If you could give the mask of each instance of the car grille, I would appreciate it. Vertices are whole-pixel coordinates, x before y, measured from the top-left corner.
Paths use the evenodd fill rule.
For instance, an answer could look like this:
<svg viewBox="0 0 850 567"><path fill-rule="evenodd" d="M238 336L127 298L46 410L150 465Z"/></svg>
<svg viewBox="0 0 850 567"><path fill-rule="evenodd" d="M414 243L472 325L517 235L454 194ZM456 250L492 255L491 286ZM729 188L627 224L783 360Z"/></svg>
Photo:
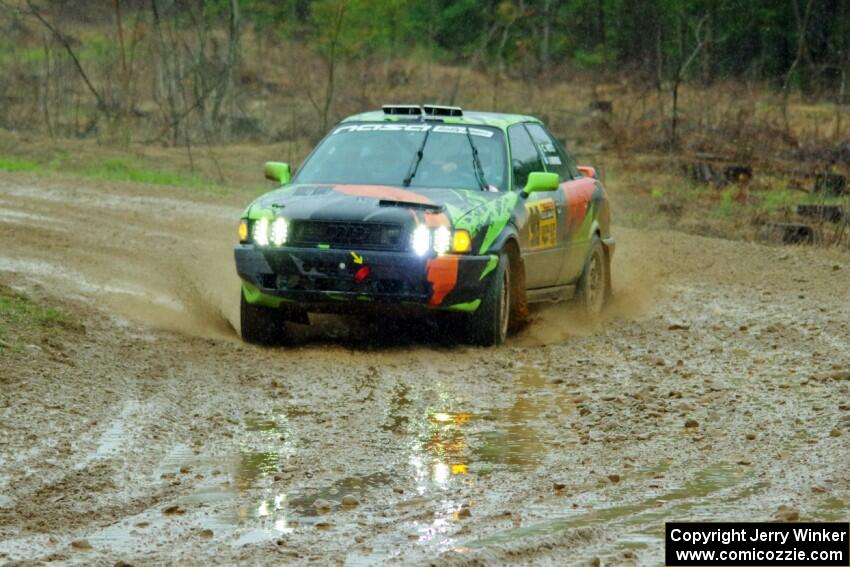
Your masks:
<svg viewBox="0 0 850 567"><path fill-rule="evenodd" d="M266 274L262 276L261 284L264 288L290 292L305 291L351 292L360 293L376 296L389 295L425 296L430 294L430 289L427 283L400 277L371 278L366 281L358 282L350 275L334 277L318 276L307 276L295 274L284 275Z"/></svg>
<svg viewBox="0 0 850 567"><path fill-rule="evenodd" d="M290 228L289 244L294 246L303 245L316 245L325 244L335 248L347 248L389 250L399 250L404 248L403 231L401 226L392 224L353 222L313 221L293 221Z"/></svg>

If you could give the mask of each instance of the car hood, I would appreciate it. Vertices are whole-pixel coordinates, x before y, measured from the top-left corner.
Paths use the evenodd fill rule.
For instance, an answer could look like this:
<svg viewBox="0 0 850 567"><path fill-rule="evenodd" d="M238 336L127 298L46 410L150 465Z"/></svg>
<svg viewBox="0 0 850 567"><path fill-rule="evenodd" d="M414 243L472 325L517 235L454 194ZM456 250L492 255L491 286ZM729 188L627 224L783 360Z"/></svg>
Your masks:
<svg viewBox="0 0 850 567"><path fill-rule="evenodd" d="M442 213L453 224L474 210L493 202L506 194L467 190L430 188L421 189L376 185L336 184L297 184L283 187L262 196L250 205L243 216L253 218L279 214L293 220L317 220L409 223L419 212Z"/></svg>

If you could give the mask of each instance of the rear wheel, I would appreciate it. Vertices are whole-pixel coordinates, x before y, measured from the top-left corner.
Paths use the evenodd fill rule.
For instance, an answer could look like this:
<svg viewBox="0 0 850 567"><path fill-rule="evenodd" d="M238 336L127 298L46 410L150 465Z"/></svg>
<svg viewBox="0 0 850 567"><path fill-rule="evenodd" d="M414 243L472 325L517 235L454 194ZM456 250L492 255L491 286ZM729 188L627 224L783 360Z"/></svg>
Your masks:
<svg viewBox="0 0 850 567"><path fill-rule="evenodd" d="M280 312L276 309L248 303L240 291L241 302L240 307L240 321L242 338L247 342L260 345L271 345L280 344L285 336L285 319Z"/></svg>
<svg viewBox="0 0 850 567"><path fill-rule="evenodd" d="M601 313L605 305L608 294L608 266L604 249L598 236L593 236L583 272L578 284L578 297L580 305L588 315L595 316Z"/></svg>
<svg viewBox="0 0 850 567"><path fill-rule="evenodd" d="M510 321L511 303L511 281L508 255L500 253L499 262L491 281L477 310L468 316L467 326L469 339L472 344L483 346L494 346L502 344L507 336Z"/></svg>

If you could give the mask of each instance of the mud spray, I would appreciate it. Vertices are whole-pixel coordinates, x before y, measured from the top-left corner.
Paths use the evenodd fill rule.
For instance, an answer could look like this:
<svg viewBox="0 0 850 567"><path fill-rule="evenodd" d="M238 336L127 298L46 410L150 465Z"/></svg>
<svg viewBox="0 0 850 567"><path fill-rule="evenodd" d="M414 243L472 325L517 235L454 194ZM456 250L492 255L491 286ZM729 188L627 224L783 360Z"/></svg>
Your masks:
<svg viewBox="0 0 850 567"><path fill-rule="evenodd" d="M561 343L574 337L587 336L599 331L608 322L619 319L638 320L650 315L661 291L664 275L662 271L663 264L650 238L642 235L636 235L618 244L611 269L613 291L611 299L600 317L588 317L581 312L577 305L571 302L533 306L529 324L516 335L511 342L519 346L534 346Z"/></svg>

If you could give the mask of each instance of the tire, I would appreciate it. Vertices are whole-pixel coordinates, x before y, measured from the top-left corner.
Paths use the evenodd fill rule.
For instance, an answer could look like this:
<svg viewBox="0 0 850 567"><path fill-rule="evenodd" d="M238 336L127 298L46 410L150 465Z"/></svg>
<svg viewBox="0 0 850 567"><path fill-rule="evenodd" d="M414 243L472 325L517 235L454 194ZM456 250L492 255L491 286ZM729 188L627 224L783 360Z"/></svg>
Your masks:
<svg viewBox="0 0 850 567"><path fill-rule="evenodd" d="M487 289L477 310L469 315L467 322L467 332L470 343L480 346L497 346L502 344L506 339L510 322L511 302L511 275L508 256L504 252L499 254L499 262L490 284Z"/></svg>
<svg viewBox="0 0 850 567"><path fill-rule="evenodd" d="M607 259L602 243L598 236L594 235L585 262L583 271L578 283L578 301L583 311L590 316L598 316L603 310L609 296L609 279Z"/></svg>
<svg viewBox="0 0 850 567"><path fill-rule="evenodd" d="M244 341L254 344L263 345L272 345L281 344L285 336L285 321L281 314L275 309L248 303L240 291L241 302L240 307L240 315L241 335Z"/></svg>

